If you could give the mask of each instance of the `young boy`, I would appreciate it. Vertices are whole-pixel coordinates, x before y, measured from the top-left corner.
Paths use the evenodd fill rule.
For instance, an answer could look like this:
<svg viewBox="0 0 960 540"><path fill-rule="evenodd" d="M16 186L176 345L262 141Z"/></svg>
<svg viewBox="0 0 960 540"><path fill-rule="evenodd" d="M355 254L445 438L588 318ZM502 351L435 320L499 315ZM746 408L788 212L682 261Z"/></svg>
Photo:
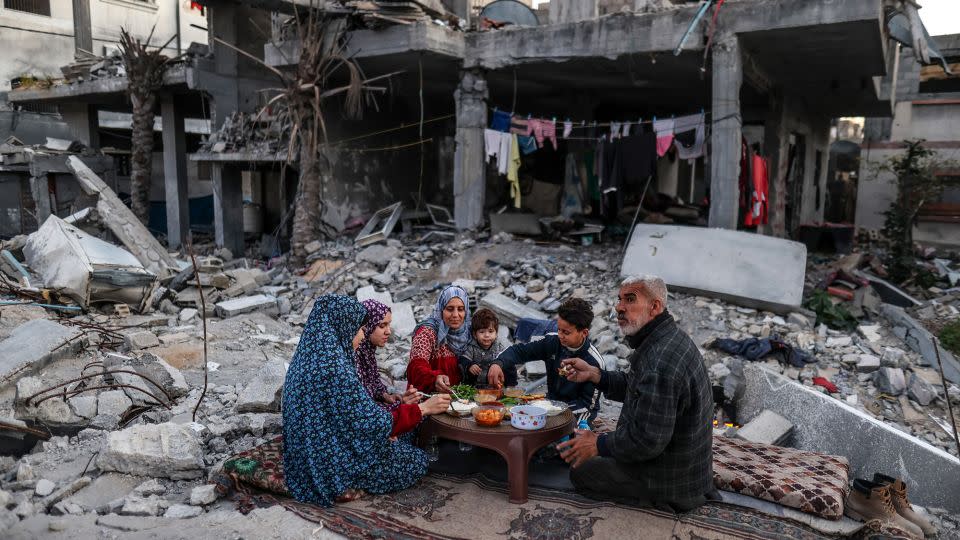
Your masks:
<svg viewBox="0 0 960 540"><path fill-rule="evenodd" d="M587 409L591 413L590 420L594 419L599 411L600 404L599 391L593 383L573 383L560 373L562 360L569 358L581 358L591 365L603 369L602 356L587 336L594 316L590 304L580 298L572 298L560 305L558 312L558 332L549 333L539 340L528 343L514 345L506 349L498 358L498 368L493 370L493 378L505 379L506 385L517 385L517 374L516 367L531 361L544 360L547 370L547 398L568 403L573 410L581 408ZM502 367L502 373L497 372Z"/></svg>
<svg viewBox="0 0 960 540"><path fill-rule="evenodd" d="M463 383L473 385L487 383L489 369L503 350L502 345L497 341L499 322L494 312L486 308L478 309L471 319L471 326L472 338L465 351L458 359L463 377Z"/></svg>

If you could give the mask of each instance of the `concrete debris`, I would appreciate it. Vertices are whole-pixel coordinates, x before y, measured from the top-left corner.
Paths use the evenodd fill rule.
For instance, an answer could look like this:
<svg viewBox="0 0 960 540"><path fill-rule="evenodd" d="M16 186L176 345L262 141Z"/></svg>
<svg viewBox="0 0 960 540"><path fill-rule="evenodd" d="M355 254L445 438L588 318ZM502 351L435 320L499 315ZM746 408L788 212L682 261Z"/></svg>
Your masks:
<svg viewBox="0 0 960 540"><path fill-rule="evenodd" d="M124 340L127 347L132 351L136 351L159 346L160 342L158 338L154 333L147 330L143 330L124 335Z"/></svg>
<svg viewBox="0 0 960 540"><path fill-rule="evenodd" d="M485 307L494 311L500 319L500 322L511 328L515 328L520 318L544 319L549 318L545 313L539 310L528 307L497 292L491 292L484 296L479 303L480 307Z"/></svg>
<svg viewBox="0 0 960 540"><path fill-rule="evenodd" d="M774 445L782 445L788 438L794 427L792 423L775 412L768 410L764 410L755 418L751 420L739 429L736 433L736 438L756 443Z"/></svg>
<svg viewBox="0 0 960 540"><path fill-rule="evenodd" d="M190 495L190 504L196 506L205 506L214 503L217 499L216 486L212 484L206 484L192 489Z"/></svg>
<svg viewBox="0 0 960 540"><path fill-rule="evenodd" d="M281 360L275 359L265 363L238 395L235 407L238 412L279 412L280 408L281 396L286 370L285 363Z"/></svg>
<svg viewBox="0 0 960 540"><path fill-rule="evenodd" d="M387 245L372 245L365 248L356 255L356 262L367 262L381 268L385 267L393 260L397 259L401 255L401 251L397 248Z"/></svg>
<svg viewBox="0 0 960 540"><path fill-rule="evenodd" d="M259 295L242 297L222 302L216 304L216 313L222 318L227 318L255 311L272 315L279 315L279 306L276 297L261 294Z"/></svg>
<svg viewBox="0 0 960 540"><path fill-rule="evenodd" d="M35 494L40 497L45 497L53 493L56 488L55 484L49 480L45 479L40 479L37 483L35 487Z"/></svg>
<svg viewBox="0 0 960 540"><path fill-rule="evenodd" d="M158 516L166 509L168 504L166 500L156 496L152 496L144 498L131 496L126 499L120 511L120 515L133 516Z"/></svg>
<svg viewBox="0 0 960 540"><path fill-rule="evenodd" d="M97 460L97 464L101 471L114 471L143 476L177 479L189 479L201 476L204 464L200 441L195 431L188 426L169 423L150 425L138 425L119 431L110 433L103 445Z"/></svg>
<svg viewBox="0 0 960 540"><path fill-rule="evenodd" d="M0 386L4 386L24 375L35 372L43 368L53 359L67 356L78 351L86 345L85 339L80 331L73 327L67 327L46 319L33 319L15 328L8 338L0 342Z"/></svg>
<svg viewBox="0 0 960 540"><path fill-rule="evenodd" d="M164 518L179 519L188 519L196 517L203 514L203 509L196 506L181 504L174 504L167 509L163 516Z"/></svg>
<svg viewBox="0 0 960 540"><path fill-rule="evenodd" d="M889 367L881 367L874 375L874 383L880 392L893 396L898 396L904 392L906 388L906 384L905 375L902 369Z"/></svg>
<svg viewBox="0 0 960 540"><path fill-rule="evenodd" d="M937 396L937 391L931 384L915 373L911 373L907 385L907 395L912 399L921 405L926 406L930 404Z"/></svg>

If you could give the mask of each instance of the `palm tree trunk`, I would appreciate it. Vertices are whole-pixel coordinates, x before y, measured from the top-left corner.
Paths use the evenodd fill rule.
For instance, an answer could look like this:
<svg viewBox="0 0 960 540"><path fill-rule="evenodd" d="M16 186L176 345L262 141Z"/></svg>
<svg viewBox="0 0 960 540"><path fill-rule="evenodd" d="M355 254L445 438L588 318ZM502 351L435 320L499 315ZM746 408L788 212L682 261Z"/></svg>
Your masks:
<svg viewBox="0 0 960 540"><path fill-rule="evenodd" d="M325 161L318 155L317 144L315 144L313 131L304 125L300 130L300 167L298 196L295 203L295 210L292 227L291 246L291 257L290 262L295 266L303 266L307 255L305 245L316 239L320 218L320 201L322 172L321 165Z"/></svg>
<svg viewBox="0 0 960 540"><path fill-rule="evenodd" d="M131 210L145 225L149 217L154 135L153 131L156 96L153 92L136 89L131 92L132 112L131 188Z"/></svg>

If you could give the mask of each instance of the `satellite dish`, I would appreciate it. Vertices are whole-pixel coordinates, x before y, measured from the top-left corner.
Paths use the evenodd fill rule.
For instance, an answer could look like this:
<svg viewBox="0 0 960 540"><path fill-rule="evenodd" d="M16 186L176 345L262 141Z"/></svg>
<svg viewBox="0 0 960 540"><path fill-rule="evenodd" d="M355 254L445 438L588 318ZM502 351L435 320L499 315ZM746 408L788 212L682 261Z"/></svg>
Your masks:
<svg viewBox="0 0 960 540"><path fill-rule="evenodd" d="M496 0L483 8L479 16L496 21L509 23L519 26L539 26L539 21L536 14L531 8L516 0Z"/></svg>

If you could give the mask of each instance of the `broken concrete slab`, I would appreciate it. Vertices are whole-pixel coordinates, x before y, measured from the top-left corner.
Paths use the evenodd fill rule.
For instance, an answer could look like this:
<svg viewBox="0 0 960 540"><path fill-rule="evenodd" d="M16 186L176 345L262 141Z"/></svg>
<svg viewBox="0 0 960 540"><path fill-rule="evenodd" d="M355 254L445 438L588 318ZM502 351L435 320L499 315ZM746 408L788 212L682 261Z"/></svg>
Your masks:
<svg viewBox="0 0 960 540"><path fill-rule="evenodd" d="M203 509L196 506L181 504L174 504L167 509L163 516L164 518L173 519L188 519L196 517L203 514Z"/></svg>
<svg viewBox="0 0 960 540"><path fill-rule="evenodd" d="M368 299L376 300L389 306L393 304L391 293L388 291L378 292L373 285L362 287L356 291L356 299L361 302Z"/></svg>
<svg viewBox="0 0 960 540"><path fill-rule="evenodd" d="M502 294L495 292L491 292L484 296L479 303L480 307L485 307L494 311L498 316L501 323L506 325L511 328L516 328L518 320L522 318L543 319L549 318L544 312L526 306Z"/></svg>
<svg viewBox="0 0 960 540"><path fill-rule="evenodd" d="M66 162L68 167L73 173L81 187L87 194L97 196L97 212L110 230L143 265L146 270L162 279L171 275L180 269L176 261L124 203L117 196L112 189L76 156L70 156Z"/></svg>
<svg viewBox="0 0 960 540"><path fill-rule="evenodd" d="M881 367L878 371L874 373L874 384L880 392L893 396L898 396L906 390L906 382L905 375L902 369L891 367Z"/></svg>
<svg viewBox="0 0 960 540"><path fill-rule="evenodd" d="M850 477L870 478L876 471L903 479L908 485L912 502L916 504L945 508L955 513L960 512L960 498L955 497L960 490L960 459L886 424L851 406L755 364L746 364L743 369L746 382L744 393L737 403L738 421L749 421L765 410L772 410L794 424L792 445L800 449L844 456L850 460Z"/></svg>
<svg viewBox="0 0 960 540"><path fill-rule="evenodd" d="M279 412L282 392L286 371L285 363L277 358L265 363L250 380L246 386L240 391L235 405L237 412Z"/></svg>
<svg viewBox="0 0 960 540"><path fill-rule="evenodd" d="M382 268L386 266L393 260L401 257L401 251L397 248L387 245L381 245L377 244L368 246L356 255L356 262L368 262Z"/></svg>
<svg viewBox="0 0 960 540"><path fill-rule="evenodd" d="M930 404L937 396L937 392L933 385L915 373L911 373L907 383L907 395L912 399L921 405L926 406Z"/></svg>
<svg viewBox="0 0 960 540"><path fill-rule="evenodd" d="M196 506L204 506L214 503L217 499L216 486L213 484L206 484L192 489L190 495L190 504Z"/></svg>
<svg viewBox="0 0 960 540"><path fill-rule="evenodd" d="M159 346L160 342L158 338L154 333L147 330L143 330L124 335L124 340L126 347L130 350L135 351Z"/></svg>
<svg viewBox="0 0 960 540"><path fill-rule="evenodd" d="M136 425L123 430L110 433L101 448L97 463L101 471L113 471L149 477L164 477L178 480L198 478L203 475L203 451L198 435L190 426L170 423L151 425Z"/></svg>
<svg viewBox="0 0 960 540"><path fill-rule="evenodd" d="M413 334L417 324L414 314L411 302L398 302L391 305L392 318L391 327L393 331L398 338L405 338Z"/></svg>
<svg viewBox="0 0 960 540"><path fill-rule="evenodd" d="M793 311L802 301L807 249L804 244L772 237L724 229L707 229L668 225L637 224L625 254L621 271L623 277L639 274L652 274L663 278L669 286L705 295L718 297L742 305L783 313ZM711 272L703 272L702 268L710 268Z"/></svg>
<svg viewBox="0 0 960 540"><path fill-rule="evenodd" d="M788 438L794 427L792 423L773 411L768 410L764 410L758 416L747 423L738 430L734 437L751 442L772 445L782 445Z"/></svg>
<svg viewBox="0 0 960 540"><path fill-rule="evenodd" d="M934 337L923 325L908 314L903 308L885 303L881 309L881 314L895 326L894 332L902 336L903 341L913 350L921 355L925 366L937 366L937 351L934 345ZM960 384L960 361L949 351L939 346L940 358L943 362L943 369L946 379L954 383Z"/></svg>
<svg viewBox="0 0 960 540"><path fill-rule="evenodd" d="M273 316L278 315L280 310L276 297L260 294L261 295L247 296L233 299L222 302L216 304L216 312L219 317L223 318L227 318L242 314L256 311Z"/></svg>
<svg viewBox="0 0 960 540"><path fill-rule="evenodd" d="M25 375L35 372L44 367L53 359L69 355L82 349L86 344L86 339L78 328L64 326L48 319L33 319L15 328L8 338L0 343L0 386L3 386Z"/></svg>

